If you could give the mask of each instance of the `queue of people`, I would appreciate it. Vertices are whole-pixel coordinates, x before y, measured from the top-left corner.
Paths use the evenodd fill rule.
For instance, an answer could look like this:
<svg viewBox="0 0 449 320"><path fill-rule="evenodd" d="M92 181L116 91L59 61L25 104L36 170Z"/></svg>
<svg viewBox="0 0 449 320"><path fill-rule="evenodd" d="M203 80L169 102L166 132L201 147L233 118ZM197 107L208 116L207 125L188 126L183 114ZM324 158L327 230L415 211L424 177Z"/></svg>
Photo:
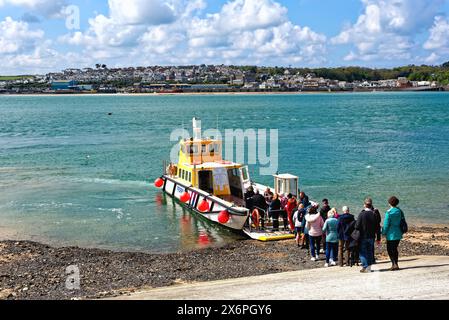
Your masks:
<svg viewBox="0 0 449 320"><path fill-rule="evenodd" d="M350 212L349 207L344 206L340 216L335 208L326 208L329 204L328 199L323 200L323 208L318 212L319 205L315 203L309 206L300 230L303 238L308 238L311 261L320 261L320 253L325 253L325 267L340 265L340 267L346 266L362 265L361 273L371 273L371 266L376 263L375 256L375 248L381 246L381 234L385 237L389 256L392 264L391 271L399 270L398 262L399 258L398 248L403 235L407 230L404 212L398 207L399 199L393 196L388 201L390 208L386 213L384 221L382 226L381 216L379 210L373 206L372 198L365 199L363 209L356 218ZM298 211L303 210L302 206L298 206ZM324 239L325 246L321 250L322 244ZM304 248L305 241L302 241L302 248Z"/></svg>
<svg viewBox="0 0 449 320"><path fill-rule="evenodd" d="M266 215L256 217L263 229L265 219L272 219L274 232L279 230L279 217L284 221L284 230L288 230L295 235L296 245L303 249L308 249L312 261L321 261L320 255L325 254L325 267L336 266L337 264L341 267L346 266L362 265L361 273L371 273L371 266L376 263L375 255L376 243L378 248L381 243L381 236L385 236L388 254L392 263L391 271L399 270L398 262L399 258L398 248L404 234L407 230L404 213L399 207L399 199L393 196L388 201L390 208L386 213L383 225L382 224L380 211L374 207L372 198L366 198L363 204L363 209L356 218L351 212L348 206L342 207L342 214L338 213L337 209L330 206L328 199L323 199L321 204L309 201L309 197L302 191L297 198L291 194L283 195L275 194L268 188L262 196L258 191L251 188L245 195L245 202L249 209L257 208Z"/></svg>

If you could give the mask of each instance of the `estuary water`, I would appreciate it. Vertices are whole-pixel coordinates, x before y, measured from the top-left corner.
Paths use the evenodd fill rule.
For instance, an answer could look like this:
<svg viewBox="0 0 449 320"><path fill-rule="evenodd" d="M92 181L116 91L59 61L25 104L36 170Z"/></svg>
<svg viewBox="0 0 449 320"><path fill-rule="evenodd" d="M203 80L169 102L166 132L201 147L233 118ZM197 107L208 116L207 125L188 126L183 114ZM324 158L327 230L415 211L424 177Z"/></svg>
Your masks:
<svg viewBox="0 0 449 320"><path fill-rule="evenodd" d="M384 212L387 208L386 200L391 195L397 195L409 220L415 223L436 224L449 224L449 93L367 93L360 94L168 96L0 96L0 237L41 241L51 244L153 252L171 252L221 244L234 241L240 236L199 219L175 204L151 184L161 174L163 161L168 159L175 142L170 142L170 133L177 128L191 129L191 118L200 117L205 128L234 129L279 129L279 170L300 176L300 186L314 201L328 197L332 205L341 210L342 205L349 205L353 213L359 213L364 196L372 196L376 206ZM260 176L257 165L249 167L255 181L272 185L272 176Z"/></svg>

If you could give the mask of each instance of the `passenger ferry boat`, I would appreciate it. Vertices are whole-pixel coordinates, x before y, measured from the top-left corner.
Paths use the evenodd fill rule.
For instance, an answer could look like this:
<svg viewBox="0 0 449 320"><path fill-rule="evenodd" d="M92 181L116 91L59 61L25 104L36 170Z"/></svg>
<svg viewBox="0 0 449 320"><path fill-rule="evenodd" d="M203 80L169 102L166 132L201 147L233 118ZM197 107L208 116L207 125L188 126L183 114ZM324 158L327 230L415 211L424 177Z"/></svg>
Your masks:
<svg viewBox="0 0 449 320"><path fill-rule="evenodd" d="M177 165L164 163L164 174L155 181L155 186L162 189L166 194L180 202L184 206L202 217L227 228L245 233L251 238L263 241L287 239L294 237L289 230L273 231L272 224L266 222L264 230L258 229L257 214L267 215L259 208L252 212L245 206L244 196L250 186L258 190L262 196L269 186L254 183L250 178L247 166L222 159L222 141L201 137L201 120L193 118L193 129L194 137L180 141L179 161ZM274 175L274 181L275 187L270 189L279 194L290 193L297 196L298 190L298 177L288 174L283 175Z"/></svg>

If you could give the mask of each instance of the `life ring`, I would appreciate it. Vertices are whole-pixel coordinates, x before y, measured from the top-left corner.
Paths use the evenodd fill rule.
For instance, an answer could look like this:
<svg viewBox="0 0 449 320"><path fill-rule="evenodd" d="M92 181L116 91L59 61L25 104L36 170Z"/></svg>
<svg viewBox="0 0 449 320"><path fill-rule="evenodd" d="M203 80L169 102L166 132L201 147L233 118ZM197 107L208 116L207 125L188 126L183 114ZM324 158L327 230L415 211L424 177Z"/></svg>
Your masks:
<svg viewBox="0 0 449 320"><path fill-rule="evenodd" d="M258 209L254 209L252 212L252 213L251 217L252 221L257 229L259 228L260 222L260 213Z"/></svg>

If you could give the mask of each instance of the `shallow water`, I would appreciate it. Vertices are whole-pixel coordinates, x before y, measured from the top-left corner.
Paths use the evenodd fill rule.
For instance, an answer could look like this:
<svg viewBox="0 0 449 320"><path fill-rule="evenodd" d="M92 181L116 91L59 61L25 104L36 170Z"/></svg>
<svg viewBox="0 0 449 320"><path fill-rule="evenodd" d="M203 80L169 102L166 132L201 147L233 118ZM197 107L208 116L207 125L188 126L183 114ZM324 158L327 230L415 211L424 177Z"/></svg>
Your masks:
<svg viewBox="0 0 449 320"><path fill-rule="evenodd" d="M189 129L192 116L201 117L204 129L216 127L218 116L220 129L279 128L279 146L280 172L289 172L300 176L300 186L314 199L330 198L332 206L348 205L357 213L364 197L370 194L381 211L386 209L386 198L395 193L401 200L401 206L410 220L422 223L449 223L449 93L377 93L360 94L197 96L112 96L0 97L0 229L15 230L17 237L43 241L56 245L75 245L123 250L140 250L154 252L169 252L219 244L236 240L239 236L192 216L173 203L152 186L152 182L162 171L162 160L168 159L173 143L169 140L172 129L185 127ZM272 177L258 175L258 169L253 167L255 180L272 185Z"/></svg>

